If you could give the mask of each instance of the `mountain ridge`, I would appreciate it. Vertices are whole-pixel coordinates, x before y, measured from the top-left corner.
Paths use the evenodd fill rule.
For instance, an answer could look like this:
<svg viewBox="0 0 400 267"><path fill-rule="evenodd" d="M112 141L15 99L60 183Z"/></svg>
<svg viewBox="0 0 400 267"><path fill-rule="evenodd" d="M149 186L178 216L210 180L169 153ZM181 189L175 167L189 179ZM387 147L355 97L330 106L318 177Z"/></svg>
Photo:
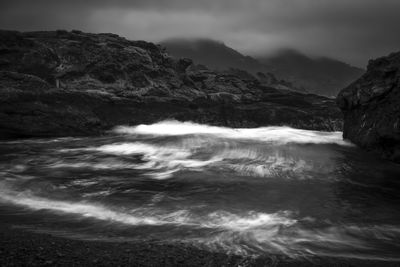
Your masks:
<svg viewBox="0 0 400 267"><path fill-rule="evenodd" d="M171 55L178 58L187 57L192 59L196 62L217 70L225 70L231 68L238 68L240 65L242 70L253 72L265 72L269 70L255 59L249 56L246 56L237 51L220 41L206 38L195 38L191 39L187 38L172 38L159 43L164 46Z"/></svg>
<svg viewBox="0 0 400 267"><path fill-rule="evenodd" d="M296 87L304 89L312 93L328 96L336 96L339 91L353 81L361 76L364 70L331 58L325 57L312 58L301 53L293 49L283 49L274 54L265 56L245 56L222 42L204 38L194 39L173 38L159 43L165 47L170 54L175 57L187 57L192 58L197 62L217 70L233 68L242 69L254 74L258 72L271 73L277 77L291 83Z"/></svg>
<svg viewBox="0 0 400 267"><path fill-rule="evenodd" d="M311 92L331 96L336 96L339 91L361 76L366 71L360 68L355 67L341 61L327 57L310 57L296 50L290 49L284 49L273 55L262 57L256 57L259 61L271 67L273 72L277 75L292 82L295 82L300 85L305 87Z"/></svg>

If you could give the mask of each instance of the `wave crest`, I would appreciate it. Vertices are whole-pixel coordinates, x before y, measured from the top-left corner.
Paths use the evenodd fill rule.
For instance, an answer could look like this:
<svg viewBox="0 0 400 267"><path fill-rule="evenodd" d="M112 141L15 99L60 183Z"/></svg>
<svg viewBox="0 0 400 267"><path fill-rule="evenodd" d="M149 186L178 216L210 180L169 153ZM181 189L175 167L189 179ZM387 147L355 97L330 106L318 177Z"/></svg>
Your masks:
<svg viewBox="0 0 400 267"><path fill-rule="evenodd" d="M132 127L128 126L120 126L115 128L112 132L120 134L141 135L168 136L197 135L207 135L220 138L233 139L246 139L281 144L293 143L304 144L334 144L348 146L352 144L349 142L342 139L342 132L326 132L296 129L288 127L280 126L252 128L232 128L212 126L189 122L167 121L163 121L158 123L147 125L144 124Z"/></svg>
<svg viewBox="0 0 400 267"><path fill-rule="evenodd" d="M207 228L222 229L234 231L243 231L255 228L259 228L285 226L289 226L295 224L296 220L290 218L290 212L285 211L270 214L251 211L243 214L235 214L224 211L217 211L203 215L197 215L187 210L183 209L172 212L163 211L159 209L144 207L137 208L126 211L120 211L102 205L85 202L72 202L49 199L35 196L30 193L25 192L15 193L8 193L3 191L0 200L29 208L33 210L46 210L54 212L76 214L83 217L116 222L136 226L150 225L148 226L165 225L188 226L200 228Z"/></svg>

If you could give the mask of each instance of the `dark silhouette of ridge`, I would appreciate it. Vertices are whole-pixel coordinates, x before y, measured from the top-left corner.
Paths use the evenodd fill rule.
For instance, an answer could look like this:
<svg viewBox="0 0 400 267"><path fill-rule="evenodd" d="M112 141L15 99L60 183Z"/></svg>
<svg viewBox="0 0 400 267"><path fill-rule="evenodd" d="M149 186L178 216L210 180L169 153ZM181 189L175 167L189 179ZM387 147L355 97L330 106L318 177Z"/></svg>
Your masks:
<svg viewBox="0 0 400 267"><path fill-rule="evenodd" d="M328 96L336 96L339 91L363 74L364 70L350 65L340 61L324 57L316 58L312 58L292 49L282 49L271 55L259 56L256 58L244 55L221 42L209 39L190 39L176 38L167 40L161 43L171 55L177 58L185 57L193 59L197 63L205 65L212 69L221 70L233 68L244 70L254 74L258 72L271 72L279 78L292 83L299 88L304 88L310 92Z"/></svg>
<svg viewBox="0 0 400 267"><path fill-rule="evenodd" d="M303 54L301 52L291 49L283 49L273 54L266 56L259 56L257 59L261 62L269 67L273 73L284 79L306 88L311 92L329 96L336 96L339 91L361 76L366 71L364 70L350 65L341 61L325 57L313 58Z"/></svg>
<svg viewBox="0 0 400 267"><path fill-rule="evenodd" d="M167 40L161 43L162 46L166 47L168 53L177 58L187 57L192 59L199 64L203 64L212 69L221 70L225 70L231 68L238 68L252 73L261 72L267 72L268 68L258 61L250 56L246 56L218 41L207 39L189 39L177 38Z"/></svg>

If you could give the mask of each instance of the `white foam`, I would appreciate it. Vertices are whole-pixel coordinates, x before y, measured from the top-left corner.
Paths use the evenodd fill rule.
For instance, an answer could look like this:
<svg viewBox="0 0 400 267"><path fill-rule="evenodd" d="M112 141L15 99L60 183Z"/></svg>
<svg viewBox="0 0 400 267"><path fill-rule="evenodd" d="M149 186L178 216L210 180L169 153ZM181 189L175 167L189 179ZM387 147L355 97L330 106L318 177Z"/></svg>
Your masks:
<svg viewBox="0 0 400 267"><path fill-rule="evenodd" d="M101 147L94 148L94 150L99 151L105 153L120 155L144 154L151 156L160 155L165 157L168 156L173 156L179 158L190 156L190 152L185 150L166 146L161 146L163 147L142 143L136 142L134 143L121 143L99 146Z"/></svg>
<svg viewBox="0 0 400 267"><path fill-rule="evenodd" d="M139 142L132 143L118 143L89 148L83 150L96 151L108 154L119 155L141 155L145 163L131 164L127 166L131 168L146 170L152 170L148 175L157 179L164 179L172 177L173 173L183 169L190 169L196 171L201 171L203 167L207 166L221 160L221 159L215 157L206 160L190 158L194 155L190 147L182 147L162 146L147 144ZM100 166L106 166L101 164L100 164Z"/></svg>
<svg viewBox="0 0 400 267"><path fill-rule="evenodd" d="M84 151L97 152L114 156L123 156L138 155L142 161L128 162L124 159L110 160L95 159L97 155L89 155L96 161L92 162L85 159L79 162L58 162L47 165L51 168L61 168L65 167L76 168L107 169L130 169L145 170L144 175L156 179L165 179L172 178L178 172L182 170L199 171L212 167L225 168L236 171L242 176L273 177L295 174L302 179L306 177L305 172L310 171L328 173L334 165L330 154L315 154L312 150L306 151L296 147L290 146L289 151L281 150L285 147L274 147L269 145L293 143L306 144L306 143L352 145L342 140L340 132L323 132L302 130L285 127L265 127L250 129L235 129L197 124L188 122L166 121L149 125L141 125L133 127L119 127L115 129L116 132L137 135L172 136L183 136L177 140L164 141L159 143L129 142L114 143L93 147L66 149L59 150L59 152ZM243 148L243 142L237 142L241 139L251 141ZM329 163L329 168L321 168L321 162L324 167ZM323 156L323 161L318 160Z"/></svg>
<svg viewBox="0 0 400 267"><path fill-rule="evenodd" d="M61 162L50 164L46 167L54 169L61 168L66 168L79 169L84 168L96 170L108 170L131 169L135 169L139 168L139 165L135 164L126 163L120 162L121 163L115 162L109 162L106 161L102 162L95 163L85 162Z"/></svg>
<svg viewBox="0 0 400 267"><path fill-rule="evenodd" d="M399 234L399 228L390 225L376 226L368 226L360 227L352 225L342 225L319 229L311 229L307 230L299 226L298 224L294 225L289 224L289 227L281 227L277 225L263 228L253 228L248 231L228 232L223 232L210 236L190 239L191 242L201 247L218 251L223 250L232 253L243 255L260 255L266 252L271 253L282 253L292 258L301 257L303 258L312 255L370 260L393 261L400 262L400 257L395 254L390 255L386 250L379 254L376 253L377 243L382 242L381 247L387 241L386 245L397 241Z"/></svg>
<svg viewBox="0 0 400 267"><path fill-rule="evenodd" d="M315 155L302 154L296 155L296 150L293 150L289 153L282 151L251 146L250 148L242 148L234 141L219 144L212 139L209 144L205 139L193 144L192 140L197 138L190 137L176 143L160 144L148 144L140 142L124 143L116 143L104 145L97 147L82 148L81 151L90 151L119 156L138 155L143 162L130 163L119 160L112 160L108 159L94 162L59 162L48 164L48 168L78 168L105 169L130 169L143 170L147 171L144 175L157 179L167 179L173 177L176 172L183 170L198 171L202 171L206 168L215 167L233 170L243 176L268 177L295 177L299 179L309 178L304 172L312 171L322 173L327 173L333 170L330 164L325 164L332 162L332 159L323 155L313 156ZM324 168L319 167L319 159L323 156Z"/></svg>
<svg viewBox="0 0 400 267"><path fill-rule="evenodd" d="M290 213L284 212L270 214L264 213L250 212L243 214L235 214L223 211L218 211L208 214L200 216L192 213L187 210L180 210L173 212L166 213L166 212L158 209L148 208L142 208L132 209L128 212L118 211L102 205L85 202L72 202L49 199L35 196L26 191L18 194L7 193L3 191L0 196L0 200L4 202L9 202L18 205L27 207L33 210L46 210L61 213L65 213L76 214L84 217L110 221L137 226L144 225L175 225L190 226L200 228L210 228L223 229L235 231L242 231L261 227L282 226L289 226L295 224L296 220L291 219L288 217Z"/></svg>
<svg viewBox="0 0 400 267"><path fill-rule="evenodd" d="M298 160L277 156L276 157L270 156L267 160L263 161L259 161L254 163L238 164L231 164L227 165L227 166L241 175L249 176L268 177L283 177L289 178L292 173L297 179L301 179L306 178L303 174L307 171L313 170L312 165L307 164L306 161L300 159Z"/></svg>
<svg viewBox="0 0 400 267"><path fill-rule="evenodd" d="M274 226L290 226L296 223L296 220L290 218L290 212L281 212L270 214L265 213L249 212L244 215L238 215L227 212L219 211L220 212L215 212L208 215L209 221L204 224L212 228L218 227L218 225L222 225L226 228L231 229L237 231L244 231L250 229L271 227Z"/></svg>
<svg viewBox="0 0 400 267"><path fill-rule="evenodd" d="M196 214L189 210L183 209L171 212L151 207L131 209L125 211L89 202L72 202L49 199L35 196L28 192L17 193L8 191L2 186L0 201L7 202L34 210L45 210L58 213L73 214L88 218L115 222L135 226L151 226L168 225L178 227L184 226L188 227L214 229L208 236L190 237L181 237L177 239L181 242L190 242L200 244L208 249L225 250L233 253L244 254L250 254L262 252L280 252L292 257L311 255L323 255L337 257L398 261L399 257L388 255L376 255L372 253L371 240L378 242L392 242L398 238L400 231L397 226L387 225L376 226L338 225L325 228L309 229L304 229L293 216L291 212L283 211L272 213L267 213L251 211L237 214L220 210L206 214Z"/></svg>
<svg viewBox="0 0 400 267"><path fill-rule="evenodd" d="M189 122L167 121L163 121L161 122L149 125L144 125L144 124L132 127L126 126L119 126L114 129L115 133L123 134L144 135L167 136L198 135L212 135L220 138L237 139L247 139L280 144L294 143L305 144L335 144L348 146L352 144L342 139L342 132L326 132L296 129L288 127L274 127L246 128L236 128L238 129L205 125Z"/></svg>

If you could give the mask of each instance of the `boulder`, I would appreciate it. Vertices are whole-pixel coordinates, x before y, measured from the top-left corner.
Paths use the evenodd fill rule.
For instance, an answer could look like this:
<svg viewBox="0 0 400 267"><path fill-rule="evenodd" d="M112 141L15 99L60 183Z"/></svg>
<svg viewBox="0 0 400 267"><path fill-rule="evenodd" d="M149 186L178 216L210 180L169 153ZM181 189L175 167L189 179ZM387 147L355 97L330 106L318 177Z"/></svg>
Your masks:
<svg viewBox="0 0 400 267"><path fill-rule="evenodd" d="M344 125L343 134L344 138L350 140L364 149L377 153L384 158L400 162L400 52L369 61L367 71L362 77L340 92L337 98L337 102L344 114Z"/></svg>

